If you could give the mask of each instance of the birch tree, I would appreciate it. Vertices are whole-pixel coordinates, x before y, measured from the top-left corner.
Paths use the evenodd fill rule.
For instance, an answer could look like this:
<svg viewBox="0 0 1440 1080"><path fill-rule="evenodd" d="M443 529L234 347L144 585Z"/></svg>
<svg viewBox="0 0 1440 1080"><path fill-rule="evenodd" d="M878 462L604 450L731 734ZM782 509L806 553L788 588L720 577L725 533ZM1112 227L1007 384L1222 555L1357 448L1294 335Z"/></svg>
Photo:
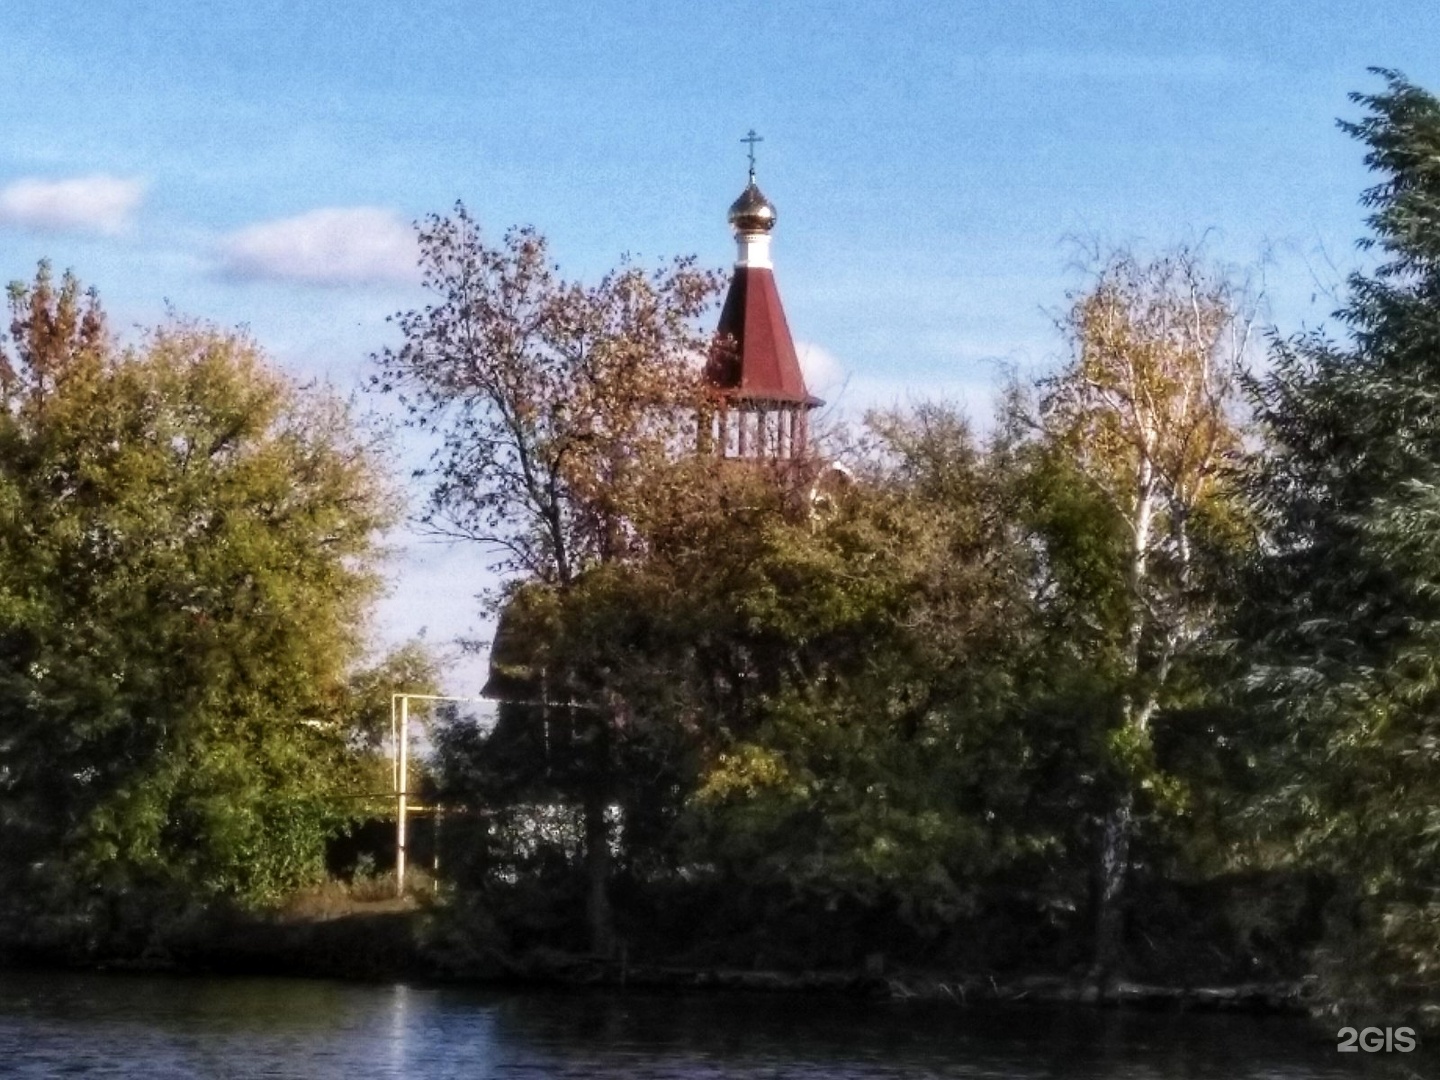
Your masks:
<svg viewBox="0 0 1440 1080"><path fill-rule="evenodd" d="M1123 521L1126 604L1118 642L1119 720L1109 742L1123 778L1103 822L1099 845L1096 950L1097 972L1112 966L1120 944L1121 906L1135 825L1135 799L1149 754L1152 724L1162 706L1174 664L1201 643L1214 618L1213 595L1197 586L1196 532L1205 516L1218 512L1228 496L1221 487L1220 464L1241 445L1237 414L1237 381L1254 322L1254 306L1245 287L1205 264L1194 250L1181 248L1148 261L1124 250L1101 262L1088 289L1076 295L1062 323L1071 351L1063 370L1042 383L1038 417L1047 444L1068 459Z"/></svg>

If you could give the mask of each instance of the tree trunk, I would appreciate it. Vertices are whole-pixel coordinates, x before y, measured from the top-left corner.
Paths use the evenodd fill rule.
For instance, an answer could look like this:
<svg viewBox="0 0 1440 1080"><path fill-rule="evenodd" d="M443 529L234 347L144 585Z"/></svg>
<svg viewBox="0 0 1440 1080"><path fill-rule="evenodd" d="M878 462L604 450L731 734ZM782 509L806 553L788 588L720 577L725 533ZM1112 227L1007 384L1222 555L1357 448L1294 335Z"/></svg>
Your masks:
<svg viewBox="0 0 1440 1080"><path fill-rule="evenodd" d="M1123 768L1122 789L1105 818L1100 842L1096 912L1093 978L1102 980L1118 962L1123 942L1123 914L1122 899L1128 874L1130 846L1134 831L1134 794L1128 761ZM1145 593L1149 568L1148 558L1155 511L1154 471L1151 455L1152 439L1147 435L1137 474L1132 546L1128 576L1131 611L1126 637L1126 675L1130 681L1123 707L1123 724L1127 731L1144 733L1157 703L1153 691L1137 702L1135 698L1141 663L1141 650L1146 624Z"/></svg>
<svg viewBox="0 0 1440 1080"><path fill-rule="evenodd" d="M607 812L612 790L611 720L602 709L589 709L588 713L589 775L585 782L583 798L586 882L586 913L592 954L609 957L612 953L614 941L613 916L609 895L611 871L611 838Z"/></svg>
<svg viewBox="0 0 1440 1080"><path fill-rule="evenodd" d="M1130 847L1133 834L1133 796L1128 787L1119 797L1115 806L1105 817L1101 842L1098 892L1096 910L1094 964L1091 976L1098 980L1105 978L1114 968L1119 959L1123 943L1123 910L1122 900L1128 872Z"/></svg>
<svg viewBox="0 0 1440 1080"><path fill-rule="evenodd" d="M584 800L585 860L587 883L587 901L586 910L592 954L610 956L613 946L613 918L608 892L610 873L610 836L606 814L607 806L602 786L591 783Z"/></svg>

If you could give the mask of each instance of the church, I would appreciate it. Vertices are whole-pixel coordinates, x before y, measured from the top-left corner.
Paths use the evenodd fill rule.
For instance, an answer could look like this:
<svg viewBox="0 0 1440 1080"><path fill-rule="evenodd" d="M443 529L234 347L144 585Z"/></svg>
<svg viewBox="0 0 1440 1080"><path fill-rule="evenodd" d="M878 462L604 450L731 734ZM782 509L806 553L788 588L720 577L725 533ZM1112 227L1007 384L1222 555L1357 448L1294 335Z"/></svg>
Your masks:
<svg viewBox="0 0 1440 1080"><path fill-rule="evenodd" d="M823 402L808 392L776 283L771 256L771 235L777 220L776 210L756 183L753 144L760 139L752 130L745 141L751 144L749 180L745 189L730 207L728 219L737 240L736 260L704 377L717 402L713 413L702 422L701 445L724 457L783 462L804 457L809 443L809 413Z"/></svg>

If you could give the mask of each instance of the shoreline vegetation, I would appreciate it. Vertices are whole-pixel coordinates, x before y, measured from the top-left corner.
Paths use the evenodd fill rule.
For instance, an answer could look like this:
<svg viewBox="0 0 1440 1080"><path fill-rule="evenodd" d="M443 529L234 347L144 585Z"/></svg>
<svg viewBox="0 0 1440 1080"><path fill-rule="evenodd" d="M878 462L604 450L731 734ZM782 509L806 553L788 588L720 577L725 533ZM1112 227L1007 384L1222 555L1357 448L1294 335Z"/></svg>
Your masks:
<svg viewBox="0 0 1440 1080"><path fill-rule="evenodd" d="M984 1004L1066 1005L1315 1015L1325 1007L1316 978L1246 982L1231 985L1151 984L1116 978L1100 983L1075 974L955 974L910 967L888 970L877 956L861 968L845 970L778 970L631 962L624 956L605 958L538 948L519 956L455 949L434 926L434 912L419 906L391 903L352 905L348 911L318 916L232 914L201 919L133 956L86 957L33 943L13 943L0 956L0 971L4 966L180 975L244 975L376 981L408 980L488 985L858 996L875 1000L948 1003L963 1007Z"/></svg>
<svg viewBox="0 0 1440 1080"><path fill-rule="evenodd" d="M287 377L247 334L174 319L129 344L111 334L96 294L46 266L9 290L11 322L0 348L0 948L11 960L89 967L865 995L884 1000L1296 1011L1433 1020L1440 996L1440 99L1385 71L1351 124L1378 182L1363 194L1377 266L1352 274L1331 334L1264 332L1246 276L1193 249L1097 252L1057 320L1063 358L1044 378L1011 381L992 427L981 432L954 400L801 424L802 393L776 416L696 369L730 370L737 343L712 331L725 277L683 257L647 270L625 259L596 283L563 280L540 233L519 227L492 241L461 204L416 226L427 306L393 316L392 346L372 356L372 390L402 417L384 437L329 390ZM383 443L410 428L433 445L418 525L499 561L485 720L438 694L440 663L421 641L380 654L371 637L387 545L406 508Z"/></svg>
<svg viewBox="0 0 1440 1080"><path fill-rule="evenodd" d="M297 892L284 903L259 911L229 905L191 906L167 922L150 928L144 941L123 934L84 938L61 930L44 939L0 935L0 971L15 968L193 976L250 976L584 990L843 996L877 1002L953 1007L1030 1005L1321 1017L1341 1015L1347 1003L1327 998L1322 980L1314 974L1229 981L1178 977L1150 981L1114 976L1099 979L1077 967L1063 973L1040 969L961 973L916 963L892 963L876 952L857 965L763 967L631 959L629 943L621 942L609 957L539 945L513 952L497 937L493 922L447 904L426 875L416 873L408 897L395 898L393 875L374 875L350 882L336 880ZM1407 1012L1402 1019L1440 1032L1440 1008Z"/></svg>

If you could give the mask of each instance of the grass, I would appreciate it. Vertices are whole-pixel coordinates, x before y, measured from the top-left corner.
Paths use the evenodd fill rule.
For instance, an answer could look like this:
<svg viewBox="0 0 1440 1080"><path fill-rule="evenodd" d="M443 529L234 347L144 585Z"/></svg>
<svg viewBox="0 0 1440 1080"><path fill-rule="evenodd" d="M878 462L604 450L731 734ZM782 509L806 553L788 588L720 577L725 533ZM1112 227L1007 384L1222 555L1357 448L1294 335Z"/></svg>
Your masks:
<svg viewBox="0 0 1440 1080"><path fill-rule="evenodd" d="M357 914L381 914L414 911L433 904L437 893L434 878L422 870L412 868L406 872L404 896L397 896L394 873L374 873L362 868L349 879L333 878L289 895L275 907L275 914L283 921L324 921Z"/></svg>

